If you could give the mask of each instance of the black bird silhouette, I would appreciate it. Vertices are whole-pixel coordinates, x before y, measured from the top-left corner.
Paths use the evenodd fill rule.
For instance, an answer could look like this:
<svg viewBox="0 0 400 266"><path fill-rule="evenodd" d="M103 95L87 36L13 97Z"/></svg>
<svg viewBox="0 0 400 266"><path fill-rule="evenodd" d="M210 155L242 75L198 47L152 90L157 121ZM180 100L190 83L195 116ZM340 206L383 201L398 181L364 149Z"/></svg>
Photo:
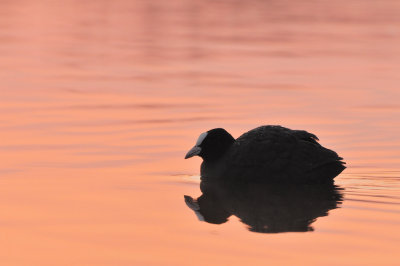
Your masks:
<svg viewBox="0 0 400 266"><path fill-rule="evenodd" d="M319 217L328 215L328 211L337 208L341 203L343 198L342 189L330 183L320 184L293 184L271 183L239 182L233 182L220 180L216 181L201 181L200 187L203 194L197 200L185 195L185 201L188 207L192 209L200 220L215 224L221 224L226 222L230 216L235 215L247 226L250 231L264 233L299 232L305 232L314 230L311 224Z"/></svg>
<svg viewBox="0 0 400 266"><path fill-rule="evenodd" d="M212 129L200 135L194 147L186 154L185 159L198 155L204 159L201 168L201 179L223 179L270 182L309 183L323 183L330 182L346 168L342 158L335 152L320 145L315 135L303 130L293 130L279 126L261 126L246 133L235 140L227 131L221 128Z"/></svg>

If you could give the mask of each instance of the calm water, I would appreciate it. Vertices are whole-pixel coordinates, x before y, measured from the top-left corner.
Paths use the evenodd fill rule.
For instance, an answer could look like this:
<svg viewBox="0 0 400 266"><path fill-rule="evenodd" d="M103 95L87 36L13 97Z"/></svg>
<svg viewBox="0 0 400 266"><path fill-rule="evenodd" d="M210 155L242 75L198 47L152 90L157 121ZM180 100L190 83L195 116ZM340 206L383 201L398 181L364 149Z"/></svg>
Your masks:
<svg viewBox="0 0 400 266"><path fill-rule="evenodd" d="M186 1L182 0L160 1L97 0L83 1L2 1L0 11L0 210L0 265L209 265L259 264L394 265L399 262L400 220L400 2L396 0L304 1L260 0L238 1ZM319 213L307 232L269 234L252 232L234 214L222 225L199 222L194 212L186 206L183 196L200 197L199 158L184 161L184 156L200 133L214 127L224 127L235 137L261 124L279 124L296 129L305 129L319 136L321 144L337 151L346 161L349 167L336 180L337 206L329 205Z"/></svg>

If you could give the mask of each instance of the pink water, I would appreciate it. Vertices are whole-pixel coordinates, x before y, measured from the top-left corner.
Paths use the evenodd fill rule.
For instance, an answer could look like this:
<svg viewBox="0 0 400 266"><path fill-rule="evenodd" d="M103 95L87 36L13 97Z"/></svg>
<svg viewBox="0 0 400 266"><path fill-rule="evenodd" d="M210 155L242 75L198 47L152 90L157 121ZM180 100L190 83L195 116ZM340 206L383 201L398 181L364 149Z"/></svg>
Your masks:
<svg viewBox="0 0 400 266"><path fill-rule="evenodd" d="M400 17L400 1L378 1L227 1L125 1L44 1L2 1L0 13L0 236L0 261L2 265L232 265L244 263L254 265L311 265L395 265L399 262L400 220ZM199 159L183 160L184 155L202 131L222 126L235 137L262 124L278 124L295 129L305 129L316 134L323 145L335 150L343 157L349 166L335 181L344 191L344 200L340 207L319 218L312 225L314 232L271 234L252 233L233 215L226 224L216 225L200 222L183 201L183 194L199 196Z"/></svg>

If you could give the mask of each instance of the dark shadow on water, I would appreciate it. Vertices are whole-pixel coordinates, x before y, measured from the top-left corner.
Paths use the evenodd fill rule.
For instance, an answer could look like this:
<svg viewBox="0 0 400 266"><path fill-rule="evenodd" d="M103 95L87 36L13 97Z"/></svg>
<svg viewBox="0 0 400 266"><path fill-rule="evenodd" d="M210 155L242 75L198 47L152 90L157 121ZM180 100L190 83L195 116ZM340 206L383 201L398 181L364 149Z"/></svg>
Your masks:
<svg viewBox="0 0 400 266"><path fill-rule="evenodd" d="M185 201L188 207L193 210L200 220L215 224L221 224L227 222L229 217L233 215L238 217L242 223L247 225L249 231L263 233L306 232L315 230L311 225L319 217L328 216L328 211L338 208L343 199L343 189L331 183L327 184L271 184L249 183L235 183L223 181L203 181L200 183L200 188L203 194L197 199L185 195Z"/></svg>

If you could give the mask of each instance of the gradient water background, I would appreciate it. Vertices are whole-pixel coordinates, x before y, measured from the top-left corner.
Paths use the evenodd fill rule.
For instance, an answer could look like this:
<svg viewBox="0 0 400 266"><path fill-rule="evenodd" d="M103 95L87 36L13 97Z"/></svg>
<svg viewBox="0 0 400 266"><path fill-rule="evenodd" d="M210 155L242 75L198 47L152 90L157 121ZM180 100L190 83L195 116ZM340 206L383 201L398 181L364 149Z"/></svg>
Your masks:
<svg viewBox="0 0 400 266"><path fill-rule="evenodd" d="M399 260L400 222L400 75L400 2L396 0L304 1L261 0L189 1L182 0L158 1L123 0L55 1L2 0L0 13L0 260L2 265L171 265L213 264L218 265L253 264L395 265ZM313 224L315 231L306 233L262 234L250 233L236 217L223 225L201 224L183 202L183 195L200 196L198 175L201 159L182 160L200 133L214 127L223 127L236 136L261 124L278 124L296 129L306 129L318 135L322 144L337 151L348 162L348 168L335 182L345 189L345 200L341 206Z"/></svg>

